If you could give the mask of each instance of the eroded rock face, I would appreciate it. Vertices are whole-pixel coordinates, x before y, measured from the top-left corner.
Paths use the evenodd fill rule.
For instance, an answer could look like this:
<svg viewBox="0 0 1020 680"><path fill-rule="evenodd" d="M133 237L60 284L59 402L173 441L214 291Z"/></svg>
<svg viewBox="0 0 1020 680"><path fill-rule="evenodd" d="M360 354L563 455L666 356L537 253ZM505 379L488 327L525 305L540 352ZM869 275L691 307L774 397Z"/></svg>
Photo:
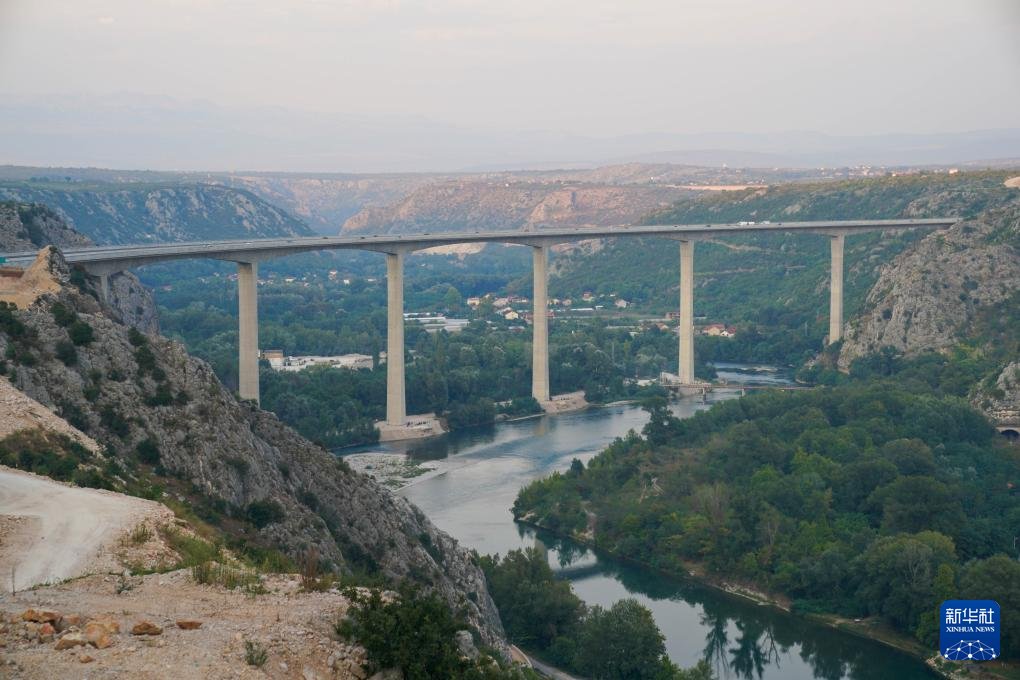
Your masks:
<svg viewBox="0 0 1020 680"><path fill-rule="evenodd" d="M6 201L0 203L0 252L14 252L35 250L46 245L53 245L67 247L92 245L91 240L70 228L57 214L42 205Z"/></svg>
<svg viewBox="0 0 1020 680"><path fill-rule="evenodd" d="M134 274L127 272L121 272L110 276L109 281L109 295L106 301L115 312L120 315L120 320L127 325L132 326L147 334L159 334L158 311L151 294Z"/></svg>
<svg viewBox="0 0 1020 680"><path fill-rule="evenodd" d="M861 314L849 324L840 356L840 366L846 368L855 359L886 347L908 354L948 347L958 340L962 331L973 321L980 308L1001 302L1020 288L1020 253L1013 244L1020 242L1020 201L1010 206L986 212L977 218L961 222L946 230L933 233L883 267L878 280L869 294Z"/></svg>
<svg viewBox="0 0 1020 680"><path fill-rule="evenodd" d="M406 500L393 495L287 427L272 414L237 400L218 380L209 365L188 355L183 346L153 334L142 343L152 357L131 341L129 327L108 315L94 296L67 285L67 271L58 252L51 253L51 269L64 279L58 293L44 295L28 309L16 311L16 317L36 334L31 349L35 363L7 363L11 383L108 447L130 475L138 460L136 447L146 439L157 445L161 469L190 488L192 502L207 502L211 508L243 515L253 502L269 501L280 504L282 518L252 532L296 558L313 546L327 562L349 570L375 570L395 579L410 579L436 591L456 607L463 606L486 644L506 649L498 614L486 588L484 576L469 554ZM76 361L70 366L56 358L56 343L67 339L67 330L57 324L50 309L58 299L93 329L94 341L78 347ZM13 341L0 330L0 357Z"/></svg>
<svg viewBox="0 0 1020 680"><path fill-rule="evenodd" d="M984 410L995 423L1002 425L1011 425L1015 427L1020 427L1020 361L1013 361L1003 368L999 374L993 387L981 387L974 401Z"/></svg>

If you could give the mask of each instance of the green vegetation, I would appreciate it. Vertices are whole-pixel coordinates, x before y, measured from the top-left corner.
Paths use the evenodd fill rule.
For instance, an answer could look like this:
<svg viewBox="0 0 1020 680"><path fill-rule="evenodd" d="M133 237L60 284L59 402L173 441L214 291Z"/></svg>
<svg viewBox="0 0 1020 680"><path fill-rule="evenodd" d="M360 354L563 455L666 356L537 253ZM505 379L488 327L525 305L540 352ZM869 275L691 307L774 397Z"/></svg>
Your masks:
<svg viewBox="0 0 1020 680"><path fill-rule="evenodd" d="M264 646L257 640L244 639L245 655L245 660L248 665L259 668L263 666L268 659L268 653Z"/></svg>
<svg viewBox="0 0 1020 680"><path fill-rule="evenodd" d="M385 281L353 280L349 284L310 274L314 286L276 280L260 289L260 347L282 349L287 354L330 354L358 352L376 357L374 369L349 370L317 367L298 372L273 371L264 363L260 374L262 404L303 435L329 448L376 441L374 423L385 416L385 366L377 360L385 338ZM485 309L473 313L464 307L461 289L472 295L510 284L511 275L467 275L458 290L430 275L413 285L409 297L421 305L414 308L468 316L472 321L461 333L429 333L413 322L406 327L408 412L443 414L453 429L492 423L500 412L510 417L540 412L531 395L531 335L528 328L505 321ZM656 377L662 370L676 370L676 336L657 327L609 327L603 318L555 321L550 328L550 377L553 394L583 389L590 402L605 402L642 395L630 379ZM236 289L226 277L211 275L156 293L164 307L161 319L167 333L184 341L192 352L210 362L223 383L236 387ZM159 370L142 334L132 336L140 372ZM699 364L698 376L713 377L712 369Z"/></svg>
<svg viewBox="0 0 1020 680"><path fill-rule="evenodd" d="M767 393L726 402L686 420L677 420L655 398L646 404L651 416L643 437L633 434L617 441L588 464L537 482L522 490L514 506L515 517L529 516L534 523L664 570L684 573L694 562L708 572L788 595L800 610L880 617L929 645L937 635L936 608L941 601L966 587L965 573L981 574L995 554L1013 553L1012 537L1020 523L1020 451L999 441L989 423L965 402L919 380L887 381L871 379L805 393ZM1020 590L1020 571L1005 574L1001 588ZM1015 651L1019 640L1006 631L1004 646Z"/></svg>
<svg viewBox="0 0 1020 680"><path fill-rule="evenodd" d="M714 676L708 663L703 661L689 671L676 668L666 656L663 637L652 617L651 612L634 600L621 600L608 609L586 606L574 593L569 583L558 580L540 552L533 548L526 551L513 550L503 558L487 556L480 558L490 592L499 609L504 628L510 640L563 668L599 680L711 680Z"/></svg>
<svg viewBox="0 0 1020 680"><path fill-rule="evenodd" d="M62 481L72 481L80 486L86 486L96 488L112 488L111 482L94 468L103 461L76 441L67 436L40 429L25 429L13 433L0 440L0 463L7 466L31 472Z"/></svg>
<svg viewBox="0 0 1020 680"><path fill-rule="evenodd" d="M697 243L695 251L695 317L735 325L739 331L735 341L698 338L697 352L703 360L766 361L797 365L818 350L827 331L829 246L827 238L815 235L757 234L719 238ZM1015 200L1017 192L1002 185L1011 172L980 172L952 175L934 174L822 183L791 183L758 190L706 193L679 203L642 221L657 224L805 221L827 219L877 219L903 217L972 216ZM596 256L574 256L559 265L560 273L550 283L551 295L574 298L586 290L599 294L615 292L625 299L658 312L673 311L678 306L679 256L675 241L647 239L610 240ZM882 265L924 234L900 232L890 235L874 233L849 237L846 243L845 310L848 318L860 309Z"/></svg>
<svg viewBox="0 0 1020 680"><path fill-rule="evenodd" d="M426 594L412 586L402 585L398 596L385 600L377 589L367 595L352 587L343 592L352 604L347 616L336 622L336 632L342 638L356 641L366 649L369 664L368 675L383 669L398 668L406 680L431 680L435 678L454 680L497 680L517 678L524 680L539 677L526 669L504 669L491 657L483 654L477 660L464 656L456 643L456 634L469 628L463 617L450 611L449 606L435 594Z"/></svg>

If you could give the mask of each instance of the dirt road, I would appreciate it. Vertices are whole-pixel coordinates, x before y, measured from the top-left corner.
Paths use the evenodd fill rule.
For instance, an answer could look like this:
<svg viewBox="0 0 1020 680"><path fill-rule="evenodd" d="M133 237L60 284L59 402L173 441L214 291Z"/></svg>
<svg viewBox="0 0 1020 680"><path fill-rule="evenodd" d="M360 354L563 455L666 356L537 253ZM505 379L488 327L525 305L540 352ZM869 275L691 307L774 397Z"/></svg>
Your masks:
<svg viewBox="0 0 1020 680"><path fill-rule="evenodd" d="M159 515L166 522L168 510L160 504L111 492L67 486L39 476L0 466L0 587L10 593L13 575L15 589L22 590L42 583L52 583L93 571L114 570L118 567L111 550L130 529L149 517Z"/></svg>

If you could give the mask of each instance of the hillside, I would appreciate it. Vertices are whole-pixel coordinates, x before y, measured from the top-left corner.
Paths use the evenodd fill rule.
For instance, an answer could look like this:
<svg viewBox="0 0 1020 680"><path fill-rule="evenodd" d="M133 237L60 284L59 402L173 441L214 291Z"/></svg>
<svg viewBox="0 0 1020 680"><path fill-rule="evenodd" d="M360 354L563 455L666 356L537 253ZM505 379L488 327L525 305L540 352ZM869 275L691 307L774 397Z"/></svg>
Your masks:
<svg viewBox="0 0 1020 680"><path fill-rule="evenodd" d="M13 252L36 249L50 244L62 247L86 246L93 244L88 238L72 229L54 213L42 206L20 203L12 201L1 201L0 206L0 252Z"/></svg>
<svg viewBox="0 0 1020 680"><path fill-rule="evenodd" d="M181 346L157 335L145 335L117 321L100 305L90 284L71 273L57 251L46 249L37 263L59 288L44 295L26 309L0 309L0 366L12 384L106 447L104 455L82 457L88 468L63 464L74 451L40 456L32 470L43 472L58 469L83 484L118 489L175 502L232 539L235 549L256 552L276 549L296 560L314 548L326 568L394 581L415 580L440 594L451 606L462 607L487 644L502 647L501 627L480 570L451 538L437 530L419 511L284 426L276 417L234 397L219 382L208 365L189 356Z"/></svg>
<svg viewBox="0 0 1020 680"><path fill-rule="evenodd" d="M622 224L630 223L645 214L669 204L690 192L669 186L641 185L602 185L489 181L465 181L430 184L413 192L396 205L366 209L346 221L343 227L344 233L411 233L425 231L505 230L514 229L530 230L545 227Z"/></svg>
<svg viewBox="0 0 1020 680"><path fill-rule="evenodd" d="M0 199L44 205L56 212L74 229L98 244L140 243L162 241L257 238L280 236L305 236L313 233L305 224L248 191L210 184L138 183L105 183L99 182L42 180L34 181L0 182Z"/></svg>
<svg viewBox="0 0 1020 680"><path fill-rule="evenodd" d="M1011 188L1013 199L1001 208L992 209L945 231L930 235L883 267L858 316L850 321L838 361L845 370L856 360L876 352L914 357L929 351L956 352L969 356L981 367L969 395L973 402L997 422L1020 425L1020 374L1016 370L1020 356L1017 331L1020 320L1016 304L1020 292L1020 189Z"/></svg>

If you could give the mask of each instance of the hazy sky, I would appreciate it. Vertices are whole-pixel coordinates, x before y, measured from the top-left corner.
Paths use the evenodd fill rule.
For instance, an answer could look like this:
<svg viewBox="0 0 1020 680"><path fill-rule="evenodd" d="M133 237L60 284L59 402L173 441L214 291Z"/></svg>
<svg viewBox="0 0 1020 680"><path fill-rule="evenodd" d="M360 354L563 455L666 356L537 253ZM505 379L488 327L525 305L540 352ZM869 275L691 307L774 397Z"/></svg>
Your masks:
<svg viewBox="0 0 1020 680"><path fill-rule="evenodd" d="M495 2L459 0L0 0L0 94L103 94L131 92L204 100L223 106L270 106L358 114L411 114L473 128L538 129L600 135L666 132L816 130L831 133L934 132L1020 126L1020 2L1013 0L510 0Z"/></svg>

